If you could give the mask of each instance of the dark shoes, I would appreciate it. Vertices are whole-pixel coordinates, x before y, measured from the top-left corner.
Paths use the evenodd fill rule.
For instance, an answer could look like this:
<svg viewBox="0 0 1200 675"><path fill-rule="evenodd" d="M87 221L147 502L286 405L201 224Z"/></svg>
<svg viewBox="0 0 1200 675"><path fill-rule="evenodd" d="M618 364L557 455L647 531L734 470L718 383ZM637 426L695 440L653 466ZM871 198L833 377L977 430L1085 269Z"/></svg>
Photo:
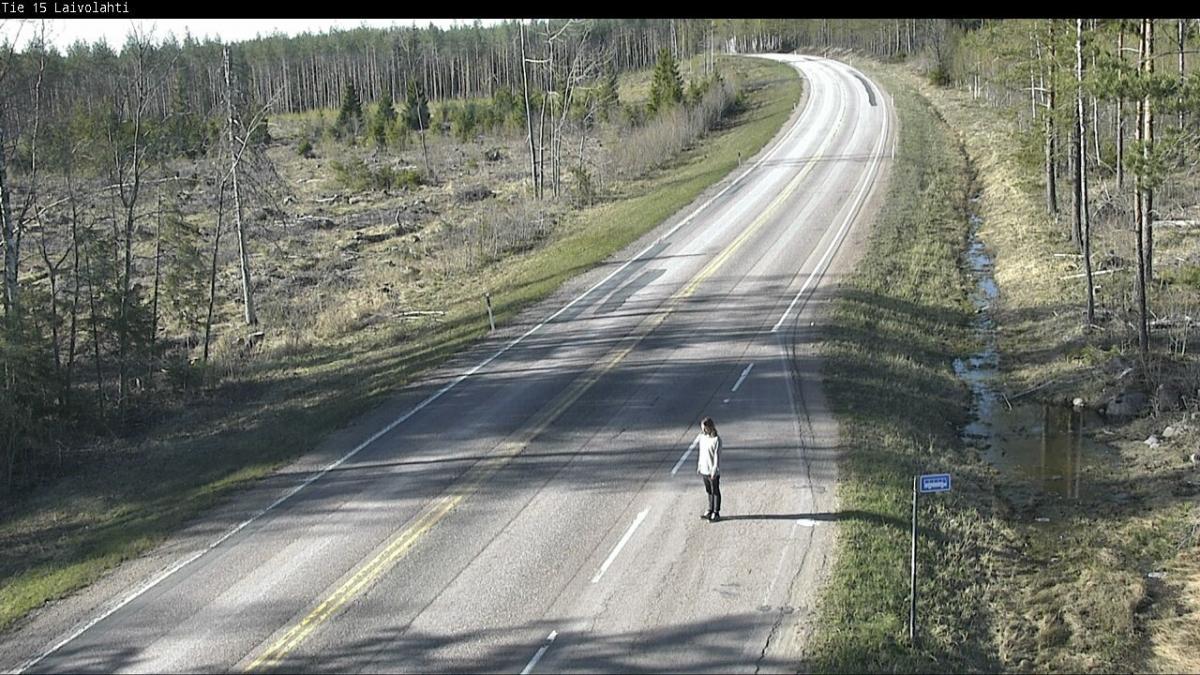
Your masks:
<svg viewBox="0 0 1200 675"><path fill-rule="evenodd" d="M712 511L707 511L699 517L703 520L711 520L713 513Z"/></svg>
<svg viewBox="0 0 1200 675"><path fill-rule="evenodd" d="M720 521L720 516L718 512L712 512L709 518L709 521L714 523Z"/></svg>

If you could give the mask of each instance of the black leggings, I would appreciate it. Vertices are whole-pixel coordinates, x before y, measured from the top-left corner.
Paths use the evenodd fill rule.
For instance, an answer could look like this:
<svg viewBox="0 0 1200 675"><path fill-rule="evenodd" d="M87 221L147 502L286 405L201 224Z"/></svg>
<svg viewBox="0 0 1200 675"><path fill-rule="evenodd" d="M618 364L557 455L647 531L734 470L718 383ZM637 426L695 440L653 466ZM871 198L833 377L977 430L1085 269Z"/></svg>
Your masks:
<svg viewBox="0 0 1200 675"><path fill-rule="evenodd" d="M707 475L702 475L706 491L708 495L709 511L716 512L720 512L721 502L721 495L719 485L720 479L719 475L711 478Z"/></svg>

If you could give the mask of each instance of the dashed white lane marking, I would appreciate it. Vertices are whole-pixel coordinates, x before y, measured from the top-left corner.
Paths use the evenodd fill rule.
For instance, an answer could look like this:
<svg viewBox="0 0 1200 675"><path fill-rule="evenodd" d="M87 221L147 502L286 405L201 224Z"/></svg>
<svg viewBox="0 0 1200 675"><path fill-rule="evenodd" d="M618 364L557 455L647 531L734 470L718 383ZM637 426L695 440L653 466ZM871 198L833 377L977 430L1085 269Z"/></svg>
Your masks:
<svg viewBox="0 0 1200 675"><path fill-rule="evenodd" d="M884 113L879 137L871 151L872 161L869 169L863 176L862 182L846 213L845 218L835 237L830 243L824 255L770 332L777 332L797 303L804 295L813 280L822 277L835 251L839 249L841 243L865 201L865 197L875 185L874 179L883 158L880 151L889 133L888 114Z"/></svg>
<svg viewBox="0 0 1200 675"><path fill-rule="evenodd" d="M557 636L557 631L552 631L547 638L544 645L540 648L538 650L530 661L521 672L521 675L529 675L553 642Z"/></svg>
<svg viewBox="0 0 1200 675"><path fill-rule="evenodd" d="M677 462L671 472L671 475L675 475L686 460L694 448L697 447L699 437L698 435L689 446Z"/></svg>
<svg viewBox="0 0 1200 675"><path fill-rule="evenodd" d="M731 391L736 393L754 366L754 362L746 366L746 367L737 381L733 387Z"/></svg>
<svg viewBox="0 0 1200 675"><path fill-rule="evenodd" d="M592 578L591 583L595 584L599 581L627 543L648 514L649 508L640 512L619 542L602 565L596 575Z"/></svg>
<svg viewBox="0 0 1200 675"><path fill-rule="evenodd" d="M552 321L645 255L663 241L672 236L762 165L773 158L799 134L803 126L798 122L803 113L796 121L763 156L724 187L637 254L616 268L609 274L548 317L508 343L492 355L469 370L451 381L410 410L381 429L340 458L322 469L269 505L238 525L198 552L178 562L124 598L109 610L85 622L67 636L37 656L25 662L13 673L21 673L37 664L164 580L212 550L308 486L345 462L489 364L534 333Z"/></svg>

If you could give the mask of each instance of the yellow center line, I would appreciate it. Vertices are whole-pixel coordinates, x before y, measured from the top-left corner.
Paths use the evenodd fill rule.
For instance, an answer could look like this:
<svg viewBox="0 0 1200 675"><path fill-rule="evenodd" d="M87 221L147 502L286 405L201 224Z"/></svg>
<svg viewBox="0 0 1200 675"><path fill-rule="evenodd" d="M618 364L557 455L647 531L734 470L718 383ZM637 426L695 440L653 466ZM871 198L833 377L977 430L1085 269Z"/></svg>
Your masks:
<svg viewBox="0 0 1200 675"><path fill-rule="evenodd" d="M395 565L423 536L431 530L465 499L475 493L484 482L518 455L601 378L627 357L645 337L651 333L672 314L679 302L691 296L702 283L713 274L764 224L795 190L816 163L812 161L794 177L756 220L694 277L687 286L671 296L660 310L643 321L628 338L629 344L613 353L606 359L591 366L548 406L544 407L528 425L501 444L500 449L480 460L460 479L455 493L445 495L423 508L411 525L394 535L384 549L362 566L308 614L285 633L246 667L245 672L276 667L316 629ZM843 103L836 126L814 156L819 157L835 136L845 107Z"/></svg>

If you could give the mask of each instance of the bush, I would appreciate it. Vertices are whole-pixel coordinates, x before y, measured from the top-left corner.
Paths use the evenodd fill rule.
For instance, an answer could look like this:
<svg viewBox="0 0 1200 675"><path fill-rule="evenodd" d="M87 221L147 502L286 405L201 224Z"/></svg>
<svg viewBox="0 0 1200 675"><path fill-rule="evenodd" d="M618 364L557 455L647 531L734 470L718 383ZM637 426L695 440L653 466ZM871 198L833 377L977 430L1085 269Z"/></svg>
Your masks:
<svg viewBox="0 0 1200 675"><path fill-rule="evenodd" d="M394 187L409 189L420 186L426 183L424 175L419 171L415 169L403 169L394 173Z"/></svg>
<svg viewBox="0 0 1200 675"><path fill-rule="evenodd" d="M307 158L311 158L315 157L312 142L306 138L301 140L297 148L297 155Z"/></svg>
<svg viewBox="0 0 1200 675"><path fill-rule="evenodd" d="M687 107L676 106L665 111L640 126L632 126L625 131L619 141L610 144L611 149L610 159L617 175L639 176L666 163L686 149L705 133L716 126L722 119L736 111L738 99L731 85L719 80L714 80L695 106Z"/></svg>
<svg viewBox="0 0 1200 675"><path fill-rule="evenodd" d="M455 110L458 106L452 102L444 102L436 108L433 117L432 128L443 135L447 135L451 128L451 121L454 115Z"/></svg>
<svg viewBox="0 0 1200 675"><path fill-rule="evenodd" d="M461 105L456 106L450 114L452 130L456 139L460 142L465 142L471 139L475 132L479 119L477 106L475 102L469 101Z"/></svg>
<svg viewBox="0 0 1200 675"><path fill-rule="evenodd" d="M929 81L933 84L940 87L948 87L951 83L951 78L949 70L942 64L938 64L929 71L928 76Z"/></svg>
<svg viewBox="0 0 1200 675"><path fill-rule="evenodd" d="M577 206L590 206L595 202L596 194L596 190L593 179L590 174L586 169L579 167L572 167L569 171L573 180L571 188L573 200Z"/></svg>
<svg viewBox="0 0 1200 675"><path fill-rule="evenodd" d="M410 188L424 184L424 176L416 169L405 169L397 170L385 165L373 170L361 159L353 158L343 162L335 161L331 163L336 180L343 188L354 191L372 190L382 190L398 188Z"/></svg>
<svg viewBox="0 0 1200 675"><path fill-rule="evenodd" d="M473 272L500 259L505 255L528 250L548 237L552 230L555 221L535 203L522 201L514 204L498 204L493 208L478 211L477 217L454 223L446 222L436 236L442 253L437 257L443 272Z"/></svg>
<svg viewBox="0 0 1200 675"><path fill-rule="evenodd" d="M494 196L495 193L485 185L474 185L458 191L455 194L455 198L459 203L477 202Z"/></svg>

